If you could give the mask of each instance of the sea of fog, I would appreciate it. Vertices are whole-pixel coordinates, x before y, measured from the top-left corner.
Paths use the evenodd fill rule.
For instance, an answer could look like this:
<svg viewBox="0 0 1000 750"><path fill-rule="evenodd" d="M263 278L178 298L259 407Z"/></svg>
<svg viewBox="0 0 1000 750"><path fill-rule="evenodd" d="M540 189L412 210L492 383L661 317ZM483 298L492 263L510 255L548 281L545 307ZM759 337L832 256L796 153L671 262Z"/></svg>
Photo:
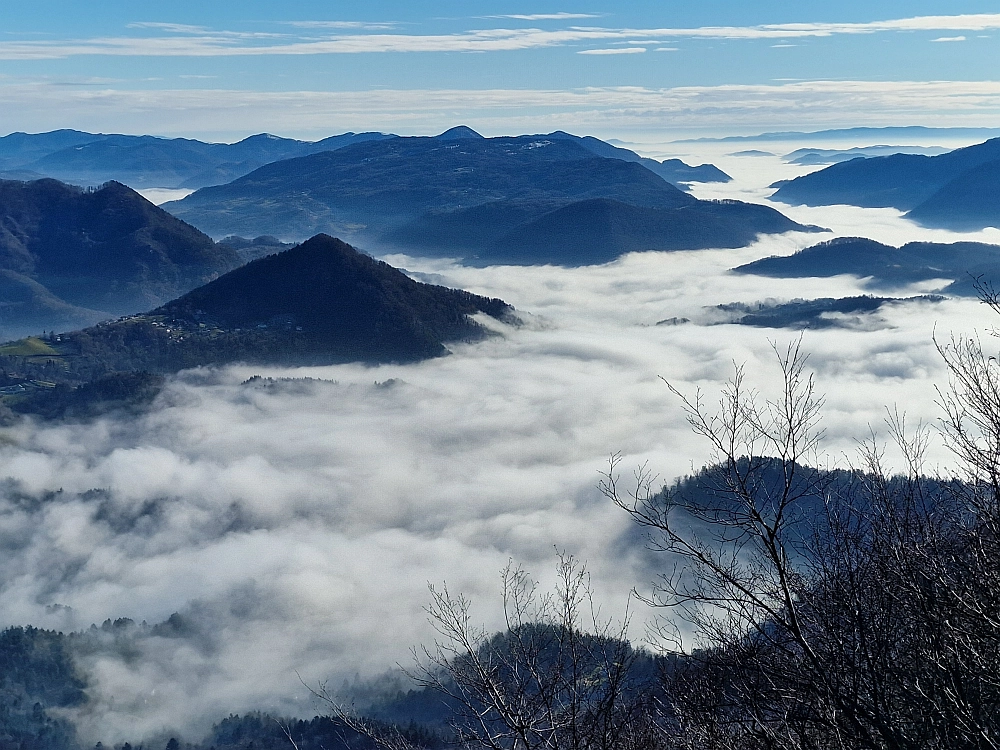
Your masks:
<svg viewBox="0 0 1000 750"><path fill-rule="evenodd" d="M500 628L499 571L511 558L550 584L558 549L586 562L603 616L622 616L632 588L646 589L653 574L648 556L635 546L629 519L601 496L596 485L611 453L621 452L623 472L648 463L665 483L697 469L712 457L705 442L692 436L663 378L687 394L699 388L713 401L737 363L764 394L773 393L778 371L774 351L797 339L794 331L705 324L705 308L723 303L851 295L872 291L858 278L778 280L731 274L729 268L763 256L782 255L838 235L865 235L884 242L973 239L1000 243L998 230L962 235L916 227L892 210L778 207L797 221L829 227L831 234L787 234L738 250L632 254L608 265L587 268L527 267L467 268L449 261L388 256L416 278L502 298L517 307L523 326L495 326L501 335L422 364L373 367L351 365L302 369L244 367L184 372L172 380L149 414L82 425L21 424L2 434L0 617L3 626L27 624L70 631L122 616L155 624L178 611L189 625L183 635L139 641L140 654L88 656L91 704L73 716L86 736L113 742L187 727L189 738L230 712L264 709L311 716L318 708L302 683L336 685L411 663L411 650L435 638L424 612L429 581L472 597L474 617L488 628ZM861 438L881 429L886 407L904 409L911 421L936 421L935 387L947 379L932 337L989 330L994 316L974 299L893 307L876 326L808 331L801 337L819 388L826 396L824 449L831 463L849 459ZM727 156L752 144L644 144L647 153L716 163L736 178L731 184L697 186L697 196L766 201L769 182L809 171L782 163L777 144L761 145L778 156ZM639 643L653 614L632 601L632 635ZM950 455L935 442L931 462L947 467ZM902 296L934 289L926 284L887 292ZM690 318L694 324L655 325L668 318ZM277 380L243 384L256 373Z"/></svg>

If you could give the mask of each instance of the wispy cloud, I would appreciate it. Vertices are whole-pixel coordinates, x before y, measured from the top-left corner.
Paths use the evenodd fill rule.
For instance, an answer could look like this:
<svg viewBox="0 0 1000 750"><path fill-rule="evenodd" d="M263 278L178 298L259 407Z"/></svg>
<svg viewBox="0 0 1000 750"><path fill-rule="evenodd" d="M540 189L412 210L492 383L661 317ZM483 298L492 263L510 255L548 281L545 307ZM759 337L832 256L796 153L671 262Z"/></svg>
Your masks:
<svg viewBox="0 0 1000 750"><path fill-rule="evenodd" d="M966 41L966 36L955 36L953 37L941 37L931 40L933 42L962 42Z"/></svg>
<svg viewBox="0 0 1000 750"><path fill-rule="evenodd" d="M511 19L518 20L534 21L541 20L565 20L595 18L600 17L600 14L575 13L559 12L561 13L539 14L512 14L481 16L481 18Z"/></svg>
<svg viewBox="0 0 1000 750"><path fill-rule="evenodd" d="M70 40L26 40L0 43L0 59L33 59L62 58L81 55L130 56L188 56L192 57L382 53L489 52L600 43L633 42L652 44L662 38L741 39L785 40L799 38L919 31L959 31L980 32L1000 29L1000 13L945 16L924 16L867 23L799 23L741 26L682 28L619 29L599 27L572 27L549 30L535 28L471 30L452 34L400 34L363 32L387 30L379 24L354 25L361 22L327 21L307 21L293 22L300 28L358 33L331 34L317 38L285 38L280 35L211 30L181 24L141 23L132 27L167 32L169 36L108 37Z"/></svg>
<svg viewBox="0 0 1000 750"><path fill-rule="evenodd" d="M586 55L617 55L643 53L647 51L645 47L620 47L616 48L579 50L577 54Z"/></svg>
<svg viewBox="0 0 1000 750"><path fill-rule="evenodd" d="M93 131L155 132L159 134L213 134L233 139L264 130L297 137L322 137L338 130L370 129L408 133L436 133L461 120L487 133L534 132L568 129L597 133L636 131L663 133L706 129L732 132L869 125L950 125L991 126L1000 114L1000 81L797 81L769 84L676 87L660 89L633 87L563 89L473 89L266 92L202 88L161 90L120 85L69 87L42 82L0 85L0 111L18 113L18 129L42 131L64 126Z"/></svg>
<svg viewBox="0 0 1000 750"><path fill-rule="evenodd" d="M326 20L307 20L305 21L295 21L285 22L285 25L299 28L322 29L355 30L391 30L399 25L393 22L336 21Z"/></svg>
<svg viewBox="0 0 1000 750"><path fill-rule="evenodd" d="M127 25L128 28L145 29L153 29L168 32L190 34L203 34L208 31L207 27L194 25L160 22L134 22Z"/></svg>

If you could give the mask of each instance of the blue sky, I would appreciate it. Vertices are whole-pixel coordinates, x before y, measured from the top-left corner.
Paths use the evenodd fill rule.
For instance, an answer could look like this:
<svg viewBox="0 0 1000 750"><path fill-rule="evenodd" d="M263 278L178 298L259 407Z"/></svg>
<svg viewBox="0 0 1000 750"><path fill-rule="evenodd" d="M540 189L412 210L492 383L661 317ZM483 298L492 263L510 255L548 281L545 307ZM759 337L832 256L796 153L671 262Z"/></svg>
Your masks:
<svg viewBox="0 0 1000 750"><path fill-rule="evenodd" d="M706 1L446 2L195 2L187 0L89 4L41 0L0 6L0 132L48 130L60 127L232 139L263 130L308 139L352 129L430 134L462 121L488 134L564 129L610 137L658 137L865 125L1000 125L1000 2L740 2Z"/></svg>

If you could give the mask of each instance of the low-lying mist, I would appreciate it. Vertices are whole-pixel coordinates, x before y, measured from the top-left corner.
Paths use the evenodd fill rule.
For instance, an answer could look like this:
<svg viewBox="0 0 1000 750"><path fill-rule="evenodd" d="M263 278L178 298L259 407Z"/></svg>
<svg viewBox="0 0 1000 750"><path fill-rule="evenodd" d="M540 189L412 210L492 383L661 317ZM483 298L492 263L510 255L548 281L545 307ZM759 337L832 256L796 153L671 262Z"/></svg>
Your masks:
<svg viewBox="0 0 1000 750"><path fill-rule="evenodd" d="M91 702L74 716L84 737L110 742L181 730L193 739L215 719L253 708L310 716L317 709L304 685L366 678L411 661L410 649L435 637L423 614L427 582L440 582L475 599L475 616L489 628L500 628L498 572L511 557L548 582L558 548L586 561L603 616L622 615L632 588L644 589L651 576L648 556L627 543L630 520L601 496L596 485L611 453L622 452L624 471L647 462L667 483L712 459L707 445L691 436L680 405L660 378L688 393L699 387L712 399L738 362L766 395L776 383L775 347L782 349L799 334L727 325L655 325L668 318L700 319L704 307L727 302L864 294L864 282L853 278L783 280L728 274L727 269L766 255L785 254L835 235L795 234L767 239L742 250L634 254L604 267L466 267L448 261L387 257L419 278L501 298L516 306L525 323L481 344L456 346L451 356L404 366L340 366L290 370L244 366L182 373L171 381L148 415L83 424L22 424L3 431L0 539L6 564L0 570L1 623L73 630L123 616L152 624L180 612L186 627L174 637L148 636L86 656ZM827 394L825 448L833 462L854 451L855 441L880 428L886 406L898 405L913 421L937 418L934 386L947 378L931 336L989 328L992 313L973 299L891 307L878 330L827 329L803 334L819 389ZM854 209L779 209L795 219L898 244L915 239L999 239L993 232L963 235L924 231L889 211ZM712 187L713 197L742 197L753 192L753 158L733 185ZM633 636L639 641L652 614L634 604ZM945 467L950 456L936 444L931 458ZM900 296L928 290L926 285L898 290Z"/></svg>

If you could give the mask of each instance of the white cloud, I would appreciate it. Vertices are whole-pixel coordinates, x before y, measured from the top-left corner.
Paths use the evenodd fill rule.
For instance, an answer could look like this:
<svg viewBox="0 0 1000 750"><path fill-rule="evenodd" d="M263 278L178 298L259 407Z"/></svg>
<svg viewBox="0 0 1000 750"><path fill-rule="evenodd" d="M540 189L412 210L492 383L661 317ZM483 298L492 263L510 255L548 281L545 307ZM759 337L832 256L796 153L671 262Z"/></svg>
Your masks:
<svg viewBox="0 0 1000 750"><path fill-rule="evenodd" d="M646 48L640 47L632 47L620 48L592 49L578 51L578 54L585 55L616 55L642 53L647 52Z"/></svg>
<svg viewBox="0 0 1000 750"><path fill-rule="evenodd" d="M486 89L261 92L212 89L133 89L111 85L65 86L43 82L0 85L0 111L18 114L12 130L48 130L66 126L91 131L155 132L159 134L203 134L236 139L254 132L268 131L296 137L319 137L347 130L378 130L408 133L435 133L464 120L487 133L542 132L565 128L601 134L631 130L656 133L725 128L728 132L815 127L914 125L992 127L1000 113L1000 81L797 81L777 84L700 86L659 89L632 87L536 90Z"/></svg>
<svg viewBox="0 0 1000 750"><path fill-rule="evenodd" d="M190 372L174 379L155 411L140 418L70 426L26 425L6 431L0 446L0 477L13 477L17 486L0 484L0 622L72 629L120 616L155 622L178 610L196 626L196 637L148 640L126 659L103 653L88 657L91 702L79 718L85 737L110 743L173 727L202 727L231 713L259 708L310 716L315 709L298 679L340 681L409 663L409 649L434 638L423 612L427 581L444 581L475 599L474 621L499 628L496 573L511 556L544 577L551 569L553 544L588 560L603 615L620 613L631 585L644 589L650 577L645 558L623 540L630 522L596 493L597 474L612 451L623 451L626 470L647 460L668 480L701 465L709 456L707 445L691 436L683 414L657 376L663 375L687 392L699 386L713 396L736 362L747 362L751 381L767 391L775 371L770 341L787 342L795 333L722 326L655 326L666 317L699 317L706 305L766 298L844 296L868 290L858 279L763 279L727 273L732 266L771 254L787 254L832 235L791 235L766 239L747 249L633 255L603 267L466 268L441 259L389 258L424 279L506 299L524 313L526 324L483 344L455 347L454 355L422 363L371 368L351 365L290 371L244 367ZM804 342L827 402L828 451L834 456L853 449L853 438L880 422L884 404L903 403L912 421L936 417L934 385L945 377L930 332L992 324L992 312L970 300L890 311L887 330L808 332ZM917 227L892 210L782 207L796 219L897 244L912 240L998 239L1000 232L969 236ZM759 157L723 163L735 182L698 187L704 197L759 198L772 177ZM241 381L256 373L318 377L325 381L246 388ZM400 92L384 92L384 100L356 93L322 101L323 106L387 106ZM592 91L605 104L648 104L646 89ZM463 92L422 92L432 108L456 101ZM413 108L421 95L413 94L391 106ZM636 610L636 637L649 611ZM772 156L776 169L795 169ZM934 459L948 459L936 444Z"/></svg>
<svg viewBox="0 0 1000 750"><path fill-rule="evenodd" d="M467 593L475 599L474 620L498 628L496 571L512 556L545 578L555 544L588 561L603 615L621 612L628 589L648 583L647 559L623 540L630 522L595 491L597 474L612 451L623 451L626 469L648 460L667 481L701 465L710 456L707 445L691 436L683 414L657 376L662 375L687 392L698 386L713 395L736 362L747 362L751 380L767 392L775 371L770 341L788 342L795 333L727 327L655 326L664 317L698 317L705 305L774 297L845 296L865 289L855 278L776 280L732 275L726 269L759 256L788 253L830 235L771 237L747 249L632 255L606 267L466 268L445 261L391 258L427 279L505 298L525 313L526 325L480 345L458 346L452 356L414 365L263 370L264 374L321 377L325 382L241 386L260 367L191 372L174 379L155 412L137 419L70 426L24 426L8 431L0 449L4 474L18 483L0 488L0 623L75 628L118 615L155 622L178 610L197 626L196 637L151 640L138 646L141 659L96 653L85 662L96 682L87 689L92 701L80 718L86 737L114 743L173 726L201 727L232 712L261 708L312 715L296 672L308 682L375 674L409 658L409 648L434 638L422 612L428 579ZM971 300L927 308L900 308L889 313L891 330L807 332L805 344L827 402L828 451L835 457L881 418L883 404L904 403L911 419L935 417L933 384L945 374L930 337L935 319L940 329L990 324L992 313ZM808 218L850 233L866 218L880 227L879 239L945 239L957 236L918 228L893 213L812 209ZM743 198L754 182L745 178L715 189ZM649 611L636 610L636 636ZM46 610L58 602L73 610Z"/></svg>
<svg viewBox="0 0 1000 750"><path fill-rule="evenodd" d="M192 34L202 34L207 32L209 28L202 26L161 22L135 22L128 24L128 28L153 29L175 33Z"/></svg>
<svg viewBox="0 0 1000 750"><path fill-rule="evenodd" d="M966 41L966 36L955 36L953 37L941 37L931 40L933 42L962 42Z"/></svg>
<svg viewBox="0 0 1000 750"><path fill-rule="evenodd" d="M980 31L1000 29L1000 13L947 16L925 16L868 23L797 23L750 26L642 29L621 29L594 27L573 27L548 31L537 29L488 29L436 35L362 33L333 35L318 39L292 39L278 43L262 43L278 35L208 30L180 24L142 23L134 26L168 31L175 35L167 38L147 37L113 37L69 40L0 42L0 59L45 59L87 55L122 56L186 56L190 57L383 53L482 52L508 51L589 43L668 38L739 39L780 39L911 31ZM353 22L326 22L307 21L295 23L306 26L347 30L356 28Z"/></svg>
<svg viewBox="0 0 1000 750"><path fill-rule="evenodd" d="M575 13L561 12L560 13L540 14L515 14L482 16L485 18L508 19L533 21L538 20L565 20L595 18L600 17L600 14Z"/></svg>
<svg viewBox="0 0 1000 750"><path fill-rule="evenodd" d="M346 29L369 30L386 30L394 28L399 24L391 22L336 21L329 20L309 20L305 21L295 21L285 22L286 25L301 28L324 29Z"/></svg>

